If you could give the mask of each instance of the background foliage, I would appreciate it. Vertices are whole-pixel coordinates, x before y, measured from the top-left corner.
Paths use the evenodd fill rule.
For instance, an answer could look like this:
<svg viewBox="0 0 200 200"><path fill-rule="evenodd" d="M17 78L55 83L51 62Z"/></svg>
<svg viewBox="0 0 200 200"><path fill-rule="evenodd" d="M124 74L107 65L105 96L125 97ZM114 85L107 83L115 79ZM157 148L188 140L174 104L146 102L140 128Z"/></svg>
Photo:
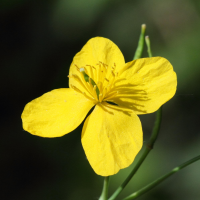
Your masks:
<svg viewBox="0 0 200 200"><path fill-rule="evenodd" d="M50 0L0 0L0 7L0 60L1 64L0 75L0 118L1 123L0 128L1 137L0 142L0 156L1 188L0 199L5 200L56 200L63 200L67 199L80 200L97 199L101 192L103 182L103 178L95 174L87 161L81 145L80 138L82 125L76 130L63 137L51 139L33 136L26 132L22 128L20 116L26 103L52 89L68 87L68 70L73 57L91 37L100 36L107 37L117 44L122 51L127 62L132 59L138 41L141 23L147 23L147 33L151 39L153 55L166 57L173 65L178 77L178 89L174 98L164 105L163 120L159 137L154 149L150 154L135 177L121 195L121 198L152 181L177 165L199 154L200 138L199 120L200 116L200 86L199 82L200 72L200 56L199 52L200 42L200 0L170 0L166 1L154 0L61 0L54 1ZM200 182L200 163L196 162L139 199L144 200L169 199L196 200L200 198L199 186ZM144 133L144 145L149 137L153 126L155 114L141 116ZM132 165L111 178L110 187L110 194L126 176L132 167ZM146 51L143 56L147 56Z"/></svg>

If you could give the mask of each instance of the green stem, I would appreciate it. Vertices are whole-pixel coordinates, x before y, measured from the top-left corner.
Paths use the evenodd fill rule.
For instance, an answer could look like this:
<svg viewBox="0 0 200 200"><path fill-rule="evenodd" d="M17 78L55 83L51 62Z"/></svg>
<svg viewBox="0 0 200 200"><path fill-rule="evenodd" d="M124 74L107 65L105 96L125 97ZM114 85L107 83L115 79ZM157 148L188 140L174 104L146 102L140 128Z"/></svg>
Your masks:
<svg viewBox="0 0 200 200"><path fill-rule="evenodd" d="M200 160L200 155L196 157L180 165L181 166L176 167L171 171L165 175L159 178L146 186L145 187L130 195L124 199L122 200L129 200L134 199L140 196L148 191L153 188L160 183L175 173L179 171L185 167L199 160Z"/></svg>
<svg viewBox="0 0 200 200"><path fill-rule="evenodd" d="M105 177L104 180L103 189L100 197L99 200L107 200L108 198L107 199L108 194L108 190L109 180L109 176Z"/></svg>
<svg viewBox="0 0 200 200"><path fill-rule="evenodd" d="M144 36L146 28L146 25L144 24L142 24L141 29L141 33L139 39L138 46L135 53L133 60L138 59L141 57L144 45Z"/></svg>
<svg viewBox="0 0 200 200"><path fill-rule="evenodd" d="M152 57L152 54L150 45L150 41L149 36L145 36L146 46L147 44L147 50L149 57Z"/></svg>
<svg viewBox="0 0 200 200"><path fill-rule="evenodd" d="M149 153L153 148L153 147L158 135L160 127L162 115L162 107L157 111L156 115L156 119L154 127L152 133L151 137L142 155L129 175L125 180L120 187L117 188L117 189L109 199L109 200L113 200L118 196L128 183L137 171Z"/></svg>

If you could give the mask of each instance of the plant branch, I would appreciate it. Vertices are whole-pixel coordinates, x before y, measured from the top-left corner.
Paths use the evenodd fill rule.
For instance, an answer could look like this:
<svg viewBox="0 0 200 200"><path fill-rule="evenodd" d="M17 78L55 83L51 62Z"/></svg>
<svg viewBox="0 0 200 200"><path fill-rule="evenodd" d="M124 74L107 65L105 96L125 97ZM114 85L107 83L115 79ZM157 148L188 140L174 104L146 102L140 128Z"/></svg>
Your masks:
<svg viewBox="0 0 200 200"><path fill-rule="evenodd" d="M134 199L140 196L153 188L166 179L175 173L178 172L185 167L199 160L200 160L200 155L196 157L180 165L181 166L176 167L168 173L154 181L143 188L134 193L123 199L124 200L129 200Z"/></svg>

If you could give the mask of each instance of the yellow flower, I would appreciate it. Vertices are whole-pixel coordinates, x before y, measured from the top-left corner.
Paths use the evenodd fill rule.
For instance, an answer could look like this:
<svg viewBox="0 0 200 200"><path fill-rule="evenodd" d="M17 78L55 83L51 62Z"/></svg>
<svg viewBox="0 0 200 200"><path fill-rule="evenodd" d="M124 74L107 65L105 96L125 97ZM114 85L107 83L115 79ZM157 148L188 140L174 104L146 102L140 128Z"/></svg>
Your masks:
<svg viewBox="0 0 200 200"><path fill-rule="evenodd" d="M151 113L155 111L175 94L177 82L176 75L169 61L162 57L144 58L125 63L124 58L120 50L113 42L105 38L97 37L89 40L79 53L76 54L70 67L69 76L69 88L62 88L51 91L32 101L26 105L22 114L23 128L32 134L44 137L60 137L72 131L79 126L93 106L95 107L91 114L85 119L81 137L83 147L89 162L96 173L103 176L107 176L115 174L121 169L129 166L133 161L135 157L142 147L143 139L142 129L140 121L137 115L142 114Z"/></svg>

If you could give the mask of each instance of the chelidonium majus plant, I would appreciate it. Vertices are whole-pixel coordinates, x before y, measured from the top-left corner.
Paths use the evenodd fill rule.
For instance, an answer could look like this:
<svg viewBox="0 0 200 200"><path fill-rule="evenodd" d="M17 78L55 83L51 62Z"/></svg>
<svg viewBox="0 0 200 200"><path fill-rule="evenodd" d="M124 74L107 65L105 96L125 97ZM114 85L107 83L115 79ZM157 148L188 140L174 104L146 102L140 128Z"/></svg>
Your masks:
<svg viewBox="0 0 200 200"><path fill-rule="evenodd" d="M56 89L46 93L30 102L26 105L22 114L23 128L30 133L37 136L50 138L59 137L71 132L75 129L84 121L81 136L81 142L87 158L92 168L97 174L105 177L103 190L99 199L104 200L108 199L108 186L109 176L116 174L119 170L127 167L132 164L136 156L141 149L143 144L143 135L142 126L138 115L148 114L157 111L157 117L154 129L149 142L143 154L129 176L108 200L113 200L116 198L136 172L152 148L158 134L161 120L161 106L173 97L176 91L177 83L177 77L170 62L166 59L162 57L152 57L150 46L150 42L148 37L144 38L146 25L142 25L142 29L137 49L133 60L126 63L120 49L111 40L101 37L95 37L89 40L75 56L71 64L68 77L69 79L69 88ZM124 199L133 199L139 196L172 174L170 175L129 196ZM141 58L145 38L146 42L149 58ZM86 118L87 114L93 108L91 114Z"/></svg>

